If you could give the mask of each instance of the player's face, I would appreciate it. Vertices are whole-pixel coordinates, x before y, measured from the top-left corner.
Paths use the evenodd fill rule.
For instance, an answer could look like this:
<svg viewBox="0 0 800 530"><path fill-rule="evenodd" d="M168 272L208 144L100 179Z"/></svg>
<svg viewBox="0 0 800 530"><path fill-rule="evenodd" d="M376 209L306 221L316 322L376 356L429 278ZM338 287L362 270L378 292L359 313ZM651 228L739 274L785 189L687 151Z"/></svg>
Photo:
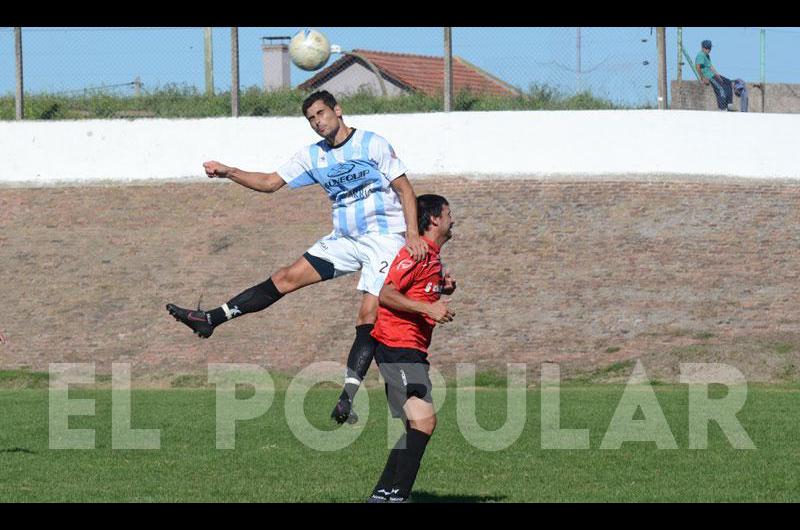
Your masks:
<svg viewBox="0 0 800 530"><path fill-rule="evenodd" d="M440 218L440 223L439 225L441 233L445 236L446 240L451 239L453 235L452 232L452 227L456 224L453 217L449 205L442 205L442 214Z"/></svg>
<svg viewBox="0 0 800 530"><path fill-rule="evenodd" d="M341 110L337 104L332 110L321 100L317 100L306 110L306 116L312 129L321 136L327 138L331 138L335 136L339 128L339 119L341 116Z"/></svg>

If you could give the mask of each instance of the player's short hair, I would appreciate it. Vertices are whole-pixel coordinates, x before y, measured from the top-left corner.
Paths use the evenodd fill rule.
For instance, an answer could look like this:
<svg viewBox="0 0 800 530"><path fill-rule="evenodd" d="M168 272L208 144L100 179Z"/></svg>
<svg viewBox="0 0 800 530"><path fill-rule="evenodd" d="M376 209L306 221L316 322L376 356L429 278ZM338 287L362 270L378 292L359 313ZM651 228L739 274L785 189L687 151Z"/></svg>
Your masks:
<svg viewBox="0 0 800 530"><path fill-rule="evenodd" d="M433 194L425 194L417 197L417 213L419 234L423 235L430 225L432 217L438 217L442 215L442 207L449 204L447 200L442 196Z"/></svg>
<svg viewBox="0 0 800 530"><path fill-rule="evenodd" d="M338 104L335 98L332 94L325 90L322 90L311 93L303 102L302 105L302 112L305 117L308 108L315 102L321 99L325 105L332 109Z"/></svg>

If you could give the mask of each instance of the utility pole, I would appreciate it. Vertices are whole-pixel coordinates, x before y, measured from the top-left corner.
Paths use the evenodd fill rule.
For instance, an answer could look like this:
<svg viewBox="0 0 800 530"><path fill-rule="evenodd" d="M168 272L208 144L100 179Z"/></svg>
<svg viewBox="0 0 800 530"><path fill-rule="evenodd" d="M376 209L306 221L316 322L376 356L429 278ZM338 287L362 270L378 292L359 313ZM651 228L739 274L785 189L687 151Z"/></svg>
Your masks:
<svg viewBox="0 0 800 530"><path fill-rule="evenodd" d="M664 110L668 108L667 91L667 80L665 34L665 27L657 27L657 43L658 65L658 106L659 110Z"/></svg>
<svg viewBox="0 0 800 530"><path fill-rule="evenodd" d="M452 38L451 27L444 27L444 112L452 112L453 88L452 63Z"/></svg>
<svg viewBox="0 0 800 530"><path fill-rule="evenodd" d="M214 94L213 59L212 32L212 27L204 27L204 48L205 70L205 94L208 96L213 96Z"/></svg>
<svg viewBox="0 0 800 530"><path fill-rule="evenodd" d="M20 120L24 119L24 101L23 78L23 64L21 27L14 27L15 45L16 67L16 83L15 106L15 116L16 120Z"/></svg>
<svg viewBox="0 0 800 530"><path fill-rule="evenodd" d="M763 27L760 31L760 72L761 98L762 113L766 112L765 111L765 93L766 87L765 72L766 50L765 51L766 43L766 37L765 30Z"/></svg>
<svg viewBox="0 0 800 530"><path fill-rule="evenodd" d="M677 27L677 80L680 88L682 81L682 69L683 65L682 44L682 27Z"/></svg>
<svg viewBox="0 0 800 530"><path fill-rule="evenodd" d="M231 27L231 69L232 75L231 98L231 107L232 117L239 117L239 62L238 39L238 27Z"/></svg>
<svg viewBox="0 0 800 530"><path fill-rule="evenodd" d="M577 86L576 93L580 93L582 88L581 86L582 82L582 71L581 50L582 46L581 39L581 27L576 27L576 47L577 63L576 67L577 77Z"/></svg>

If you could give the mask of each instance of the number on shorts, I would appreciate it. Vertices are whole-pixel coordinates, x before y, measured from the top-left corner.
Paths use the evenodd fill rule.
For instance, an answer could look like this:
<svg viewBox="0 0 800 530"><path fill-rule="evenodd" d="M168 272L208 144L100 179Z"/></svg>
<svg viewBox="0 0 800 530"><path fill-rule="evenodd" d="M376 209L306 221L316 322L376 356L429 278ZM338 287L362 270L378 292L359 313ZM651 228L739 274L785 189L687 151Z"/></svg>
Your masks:
<svg viewBox="0 0 800 530"><path fill-rule="evenodd" d="M388 266L388 262L386 261L381 261L382 265L382 266L379 271L381 273L385 273L385 271Z"/></svg>

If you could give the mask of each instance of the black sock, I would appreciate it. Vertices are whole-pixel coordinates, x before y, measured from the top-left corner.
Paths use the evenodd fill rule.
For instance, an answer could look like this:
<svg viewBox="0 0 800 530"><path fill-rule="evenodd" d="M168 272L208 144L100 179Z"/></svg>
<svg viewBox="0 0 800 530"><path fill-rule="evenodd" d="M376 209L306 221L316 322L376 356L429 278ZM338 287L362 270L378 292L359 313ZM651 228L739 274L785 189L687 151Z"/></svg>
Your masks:
<svg viewBox="0 0 800 530"><path fill-rule="evenodd" d="M268 278L268 280L250 288L235 296L222 306L207 312L211 324L215 326L244 314L256 312L265 309L284 296L278 291L271 278Z"/></svg>
<svg viewBox="0 0 800 530"><path fill-rule="evenodd" d="M404 498L408 498L416 478L425 449L430 438L430 435L415 429L409 429L406 436L406 449L400 450L398 456L397 471L392 488L400 490L397 495Z"/></svg>
<svg viewBox="0 0 800 530"><path fill-rule="evenodd" d="M363 324L356 326L356 336L348 356L347 365L347 370L344 388L339 399L353 399L360 386L361 382L366 375L373 358L377 342L370 334L375 324Z"/></svg>
<svg viewBox="0 0 800 530"><path fill-rule="evenodd" d="M406 434L404 433L395 445L389 454L385 467L378 482L372 492L377 495L387 495L391 493L397 471L399 456L400 451L404 450L406 443Z"/></svg>

